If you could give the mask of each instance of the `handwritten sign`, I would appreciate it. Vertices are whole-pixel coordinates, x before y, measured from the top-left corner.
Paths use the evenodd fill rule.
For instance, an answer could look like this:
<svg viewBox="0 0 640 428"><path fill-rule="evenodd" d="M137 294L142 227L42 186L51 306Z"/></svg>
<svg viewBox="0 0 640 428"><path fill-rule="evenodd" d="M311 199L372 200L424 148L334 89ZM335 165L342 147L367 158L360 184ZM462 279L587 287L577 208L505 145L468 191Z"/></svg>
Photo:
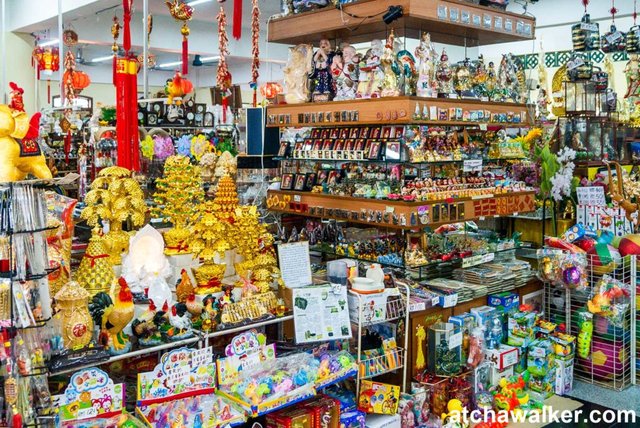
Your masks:
<svg viewBox="0 0 640 428"><path fill-rule="evenodd" d="M309 243L305 241L303 242L282 244L278 245L278 256L282 279L287 287L293 288L312 284L312 278L309 251Z"/></svg>

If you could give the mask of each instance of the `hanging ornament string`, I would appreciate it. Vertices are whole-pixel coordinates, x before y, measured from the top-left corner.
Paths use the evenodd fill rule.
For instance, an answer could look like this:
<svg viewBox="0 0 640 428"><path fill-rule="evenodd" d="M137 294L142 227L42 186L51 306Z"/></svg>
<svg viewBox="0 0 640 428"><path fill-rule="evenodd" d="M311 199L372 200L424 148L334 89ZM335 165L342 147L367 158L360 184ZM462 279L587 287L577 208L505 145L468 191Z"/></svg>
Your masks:
<svg viewBox="0 0 640 428"><path fill-rule="evenodd" d="M231 83L231 78L226 61L226 58L229 53L228 48L228 38L226 29L227 21L226 14L223 7L221 6L220 11L216 17L218 24L218 38L220 57L218 65L216 81L218 87L222 93L223 122L226 123L226 116L230 93Z"/></svg>
<svg viewBox="0 0 640 428"><path fill-rule="evenodd" d="M617 14L618 10L615 6L615 0L611 0L611 7L610 11L612 18L612 25L615 25L615 15Z"/></svg>
<svg viewBox="0 0 640 428"><path fill-rule="evenodd" d="M243 1L241 0L234 0L233 20L232 29L232 34L234 39L238 40L241 38L242 30L242 17L243 9L242 11Z"/></svg>
<svg viewBox="0 0 640 428"><path fill-rule="evenodd" d="M117 40L118 40L120 33L121 26L117 16L114 14L111 30L114 41L112 47L113 56L112 65L112 71L113 75L112 78L112 82L115 86L116 82L116 72L118 52L119 49Z"/></svg>
<svg viewBox="0 0 640 428"><path fill-rule="evenodd" d="M131 37L130 26L131 16L133 4L133 0L123 0L123 22L124 26L123 37L123 47L127 56L131 48Z"/></svg>
<svg viewBox="0 0 640 428"><path fill-rule="evenodd" d="M257 90L259 74L260 61L259 56L260 52L259 47L260 23L260 11L258 3L258 0L252 0L252 28L251 26L252 34L252 80L250 85L253 90L253 107L257 107Z"/></svg>
<svg viewBox="0 0 640 428"><path fill-rule="evenodd" d="M589 3L589 0L581 0L584 7L584 12L586 15L587 11L587 7Z"/></svg>
<svg viewBox="0 0 640 428"><path fill-rule="evenodd" d="M194 9L183 1L181 0L174 0L172 1L166 1L166 4L172 17L177 20L183 22L181 29L181 33L183 37L182 44L182 53L181 57L182 63L182 74L184 75L188 74L188 37L190 33L190 30L187 23L192 19Z"/></svg>

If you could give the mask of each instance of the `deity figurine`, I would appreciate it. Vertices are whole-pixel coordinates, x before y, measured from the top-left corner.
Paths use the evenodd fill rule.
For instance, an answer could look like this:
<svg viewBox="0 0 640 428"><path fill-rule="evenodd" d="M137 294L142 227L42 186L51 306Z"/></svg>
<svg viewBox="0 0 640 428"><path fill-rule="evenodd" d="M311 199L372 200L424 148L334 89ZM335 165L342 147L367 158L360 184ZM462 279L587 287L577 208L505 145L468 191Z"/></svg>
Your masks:
<svg viewBox="0 0 640 428"><path fill-rule="evenodd" d="M443 98L448 98L452 90L452 72L448 62L448 57L446 53L445 49L443 49L440 59L436 69L436 76L438 87L438 97Z"/></svg>
<svg viewBox="0 0 640 428"><path fill-rule="evenodd" d="M538 108L537 115L537 119L541 121L546 121L549 114L548 107L549 102L547 92L547 90L541 87L539 90L536 103Z"/></svg>
<svg viewBox="0 0 640 428"><path fill-rule="evenodd" d="M336 86L335 93L336 93L335 100L351 100L356 98L356 93L359 77L359 71L358 64L360 59L354 47L350 45L346 45L342 47L341 66L339 70L333 71L335 86Z"/></svg>
<svg viewBox="0 0 640 428"><path fill-rule="evenodd" d="M326 39L321 39L319 43L319 47L313 56L312 64L313 68L312 76L313 82L313 87L312 100L321 102L326 101L330 101L334 95L331 69L332 59L335 54L332 50L330 41Z"/></svg>
<svg viewBox="0 0 640 428"><path fill-rule="evenodd" d="M409 96L416 95L416 89L417 75L416 62L414 56L408 51L403 49L398 52L397 57L397 61L400 67L400 91L402 95Z"/></svg>
<svg viewBox="0 0 640 428"><path fill-rule="evenodd" d="M380 67L380 59L383 52L382 41L377 39L371 42L371 48L368 50L359 64L359 81L356 94L356 98L376 98L380 97L380 92L384 76Z"/></svg>
<svg viewBox="0 0 640 428"><path fill-rule="evenodd" d="M417 95L421 97L436 97L437 93L435 81L435 62L437 57L437 53L430 39L430 34L425 32L422 35L420 43L415 52L415 57L419 60L418 71L418 76L416 88Z"/></svg>
<svg viewBox="0 0 640 428"><path fill-rule="evenodd" d="M482 97L486 96L486 83L488 76L486 67L484 61L483 55L480 55L476 63L472 78L473 87L475 92L477 96Z"/></svg>
<svg viewBox="0 0 640 428"><path fill-rule="evenodd" d="M498 88L498 84L496 72L494 62L490 61L487 68L487 76L485 82L485 92L489 99L493 100L495 95Z"/></svg>
<svg viewBox="0 0 640 428"><path fill-rule="evenodd" d="M380 63L384 76L381 92L381 97L392 96L399 96L400 93L398 81L399 69L394 49L395 43L395 35L393 30L391 30L384 48Z"/></svg>
<svg viewBox="0 0 640 428"><path fill-rule="evenodd" d="M627 83L627 91L624 97L627 98L640 96L640 65L639 56L636 54L630 55L629 60L626 65L624 71Z"/></svg>
<svg viewBox="0 0 640 428"><path fill-rule="evenodd" d="M312 72L312 65L313 47L309 44L301 44L289 48L289 59L287 64L283 70L286 95L285 99L288 104L295 104L309 102L309 76Z"/></svg>
<svg viewBox="0 0 640 428"><path fill-rule="evenodd" d="M475 98L475 93L473 89L473 82L471 74L470 65L469 59L467 57L465 60L457 64L454 74L453 78L454 82L454 88L460 98Z"/></svg>

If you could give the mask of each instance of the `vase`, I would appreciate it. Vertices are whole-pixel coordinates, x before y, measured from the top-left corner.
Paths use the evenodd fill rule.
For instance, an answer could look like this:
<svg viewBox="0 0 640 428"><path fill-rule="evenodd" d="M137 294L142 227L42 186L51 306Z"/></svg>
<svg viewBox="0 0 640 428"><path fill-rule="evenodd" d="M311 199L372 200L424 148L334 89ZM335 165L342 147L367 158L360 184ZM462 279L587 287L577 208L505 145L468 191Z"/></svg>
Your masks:
<svg viewBox="0 0 640 428"><path fill-rule="evenodd" d="M64 345L67 349L76 349L85 347L91 341L93 333L93 322L88 309L88 299L90 295L80 284L74 281L69 281L58 292L55 297L60 312L61 326L61 334Z"/></svg>

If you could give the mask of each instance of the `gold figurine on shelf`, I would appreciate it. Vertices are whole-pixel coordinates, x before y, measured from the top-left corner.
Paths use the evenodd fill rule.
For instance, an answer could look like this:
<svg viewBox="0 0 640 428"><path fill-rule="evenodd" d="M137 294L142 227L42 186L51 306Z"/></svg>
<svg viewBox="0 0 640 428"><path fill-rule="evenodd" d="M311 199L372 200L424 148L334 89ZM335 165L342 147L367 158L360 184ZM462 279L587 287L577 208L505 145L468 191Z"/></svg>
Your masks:
<svg viewBox="0 0 640 428"><path fill-rule="evenodd" d="M172 223L174 227L163 234L166 243L165 254L169 255L189 253L189 243L191 232L192 220L197 213L197 206L203 201L204 197L200 172L200 167L191 164L188 157L180 155L175 155L167 158L164 167L164 173L162 178L156 180L156 192L154 196L155 207L154 214Z"/></svg>
<svg viewBox="0 0 640 428"><path fill-rule="evenodd" d="M103 169L91 185L91 190L86 194L85 199L86 206L80 217L93 227L97 226L100 221L109 223L109 231L105 236L105 243L112 262L116 265L120 264L122 253L127 252L129 243L129 234L121 229L123 222L130 221L133 226L137 228L143 226L145 219L146 207L144 199L144 194L138 183L132 176L132 172L128 169L116 166L112 166Z"/></svg>
<svg viewBox="0 0 640 428"><path fill-rule="evenodd" d="M55 295L56 304L59 309L58 315L61 321L61 335L65 348L70 349L76 349L85 347L90 343L93 333L93 321L90 315L88 307L88 299L90 295L79 283L73 281L65 283Z"/></svg>
<svg viewBox="0 0 640 428"><path fill-rule="evenodd" d="M94 228L87 248L85 254L75 275L75 277L80 285L86 289L92 296L100 292L108 291L115 280L111 258L107 252L104 243L105 238L99 235L99 228Z"/></svg>

